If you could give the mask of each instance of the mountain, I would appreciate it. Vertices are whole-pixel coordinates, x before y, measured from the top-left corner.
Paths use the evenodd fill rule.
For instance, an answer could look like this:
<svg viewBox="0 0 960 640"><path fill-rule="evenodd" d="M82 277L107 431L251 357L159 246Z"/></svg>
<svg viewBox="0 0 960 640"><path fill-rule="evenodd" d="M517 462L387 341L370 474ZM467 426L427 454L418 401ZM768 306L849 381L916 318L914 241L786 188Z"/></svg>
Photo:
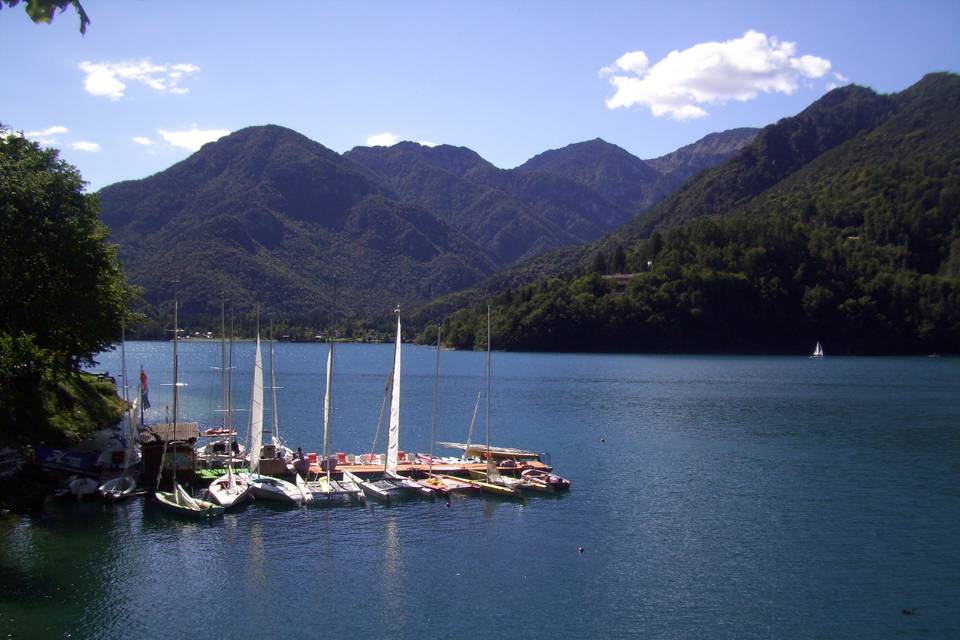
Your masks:
<svg viewBox="0 0 960 640"><path fill-rule="evenodd" d="M760 130L755 128L738 128L708 135L694 143L685 146L673 152L654 159L645 160L646 164L657 170L660 174L654 190L661 200L689 179L706 169L722 164L754 139Z"/></svg>
<svg viewBox="0 0 960 640"><path fill-rule="evenodd" d="M131 282L144 286L146 300L155 305L169 300L180 290L185 313L207 315L218 309L221 295L240 301L260 300L266 312L289 318L316 318L329 312L332 282L335 275L343 309L372 315L401 301L415 303L466 286L497 269L496 262L469 239L422 208L392 199L387 191L338 154L293 131L278 126L249 127L207 145L187 159L149 178L112 185L100 191L102 217L120 248L120 259Z"/></svg>
<svg viewBox="0 0 960 640"><path fill-rule="evenodd" d="M469 149L447 145L429 147L406 141L389 147L356 147L343 155L374 180L386 186L393 198L418 204L452 225L496 258L501 266L512 265L556 248L589 243L616 228L668 194L681 181L705 167L721 162L749 141L751 129L741 129L709 136L657 161L658 169L614 145L599 139L574 144L539 154L513 170L498 169Z"/></svg>
<svg viewBox="0 0 960 640"><path fill-rule="evenodd" d="M334 275L338 285L338 308L344 313L368 317L384 315L397 302L415 306L477 283L498 270L547 253L595 241L632 218L653 197L663 176L680 175L721 157L723 151L715 141L702 153L688 151L656 170L617 146L596 140L545 153L512 170L500 170L469 149L447 145L429 147L405 141L390 147L358 147L341 155L289 129L272 125L246 128L207 145L183 161L149 178L110 185L100 191L101 211L131 283L142 285L147 305L167 304L179 290L187 317L217 315L220 297L262 303L264 313L317 326L329 315Z"/></svg>
<svg viewBox="0 0 960 640"><path fill-rule="evenodd" d="M593 140L569 145L561 149L547 151L532 158L517 168L518 172L528 174L539 172L564 177L595 191L608 201L627 211L635 213L649 205L652 199L651 190L661 176L661 172L619 147L598 138Z"/></svg>
<svg viewBox="0 0 960 640"><path fill-rule="evenodd" d="M494 339L501 348L530 350L806 353L818 339L829 354L960 352L960 119L960 75L942 73L929 75L903 92L884 96L856 85L832 91L797 115L765 128L749 145L724 164L700 174L659 205L589 248L580 248L579 267L529 285L499 290L494 308ZM469 349L483 339L484 310L476 306L453 313L444 332L452 345ZM541 257L540 269L549 272L553 267ZM460 299L479 300L459 292ZM568 254L557 261L570 264Z"/></svg>
<svg viewBox="0 0 960 640"><path fill-rule="evenodd" d="M894 99L855 85L832 90L799 114L764 128L728 161L704 172L686 183L664 200L625 225L603 243L605 249L628 243L633 239L647 237L653 230L678 225L698 217L728 212L771 187L825 152L875 127L891 115L895 108Z"/></svg>
<svg viewBox="0 0 960 640"><path fill-rule="evenodd" d="M608 202L594 191L562 177L544 173L522 174L496 168L469 149L444 145L429 147L410 142L402 142L390 147L357 147L343 155L386 187L395 198L416 204L430 211L453 226L493 255L501 265L507 265L556 247L590 242L630 218L630 212Z"/></svg>

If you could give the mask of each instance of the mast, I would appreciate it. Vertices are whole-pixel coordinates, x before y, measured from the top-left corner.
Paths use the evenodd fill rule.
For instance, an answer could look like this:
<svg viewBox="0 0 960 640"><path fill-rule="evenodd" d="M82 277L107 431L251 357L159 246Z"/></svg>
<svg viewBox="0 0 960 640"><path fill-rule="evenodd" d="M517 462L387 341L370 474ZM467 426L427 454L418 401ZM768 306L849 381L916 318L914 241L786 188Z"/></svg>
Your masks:
<svg viewBox="0 0 960 640"><path fill-rule="evenodd" d="M486 372L486 414L485 418L487 458L490 460L490 413L491 400L490 396L491 382L491 347L490 338L491 334L490 325L490 306L488 303L487 308L487 337Z"/></svg>
<svg viewBox="0 0 960 640"><path fill-rule="evenodd" d="M228 352L227 393L226 391L227 401L226 410L227 424L227 428L233 431L232 420L232 377L234 348L235 326L234 308L232 302L231 307L231 314L230 337Z"/></svg>
<svg viewBox="0 0 960 640"><path fill-rule="evenodd" d="M329 486L331 471L328 456L329 435L331 418L332 390L331 391L333 357L334 345L332 339L329 344L327 361L326 366L326 384L324 400L324 422L323 445L323 457L327 480Z"/></svg>
<svg viewBox="0 0 960 640"><path fill-rule="evenodd" d="M437 342L435 364L435 378L432 411L432 426L430 446L430 459L428 467L428 473L432 474L434 448L434 444L436 437L438 409L439 387L440 357L441 333L442 327L438 324L437 335Z"/></svg>
<svg viewBox="0 0 960 640"><path fill-rule="evenodd" d="M272 414L272 420L271 443L280 446L279 433L279 418L277 402L277 387L275 381L274 352L274 346L273 327L271 323L270 334L269 361L270 367L271 408Z"/></svg>
<svg viewBox="0 0 960 640"><path fill-rule="evenodd" d="M125 351L125 308L121 320L121 374L123 382L122 393L122 397L125 407L124 417L127 442L124 461L124 474L128 470L131 460L135 438L131 408L129 398L128 384Z"/></svg>
<svg viewBox="0 0 960 640"><path fill-rule="evenodd" d="M222 429L227 430L227 407L228 397L227 384L226 341L225 318L225 302L221 297L221 334L220 347L221 362L220 366L221 378L221 387L223 411L222 418Z"/></svg>
<svg viewBox="0 0 960 640"><path fill-rule="evenodd" d="M255 352L253 383L251 395L250 424L251 444L249 472L252 474L258 472L262 441L263 425L263 379L262 362L259 329L259 306L257 312L257 334Z"/></svg>
<svg viewBox="0 0 960 640"><path fill-rule="evenodd" d="M401 333L400 310L399 304L395 310L397 317L397 328L395 349L393 383L392 388L387 455L385 466L385 472L389 474L397 473L398 453L398 443L400 420L400 383L401 361Z"/></svg>
<svg viewBox="0 0 960 640"><path fill-rule="evenodd" d="M498 484L502 484L501 476L491 454L490 447L490 417L491 395L491 345L490 312L490 306L488 303L487 310L487 349L486 372L486 386L487 390L486 405L486 457L487 481Z"/></svg>
<svg viewBox="0 0 960 640"><path fill-rule="evenodd" d="M329 435L332 416L331 417L332 405L332 375L334 348L334 344L333 327L331 326L328 337L329 342L328 355L326 369L326 383L324 401L323 463L326 469L327 486L329 487L331 476L331 471L328 457ZM333 299L332 304L334 317L335 319L336 289L336 277L333 278Z"/></svg>
<svg viewBox="0 0 960 640"><path fill-rule="evenodd" d="M174 308L173 371L173 437L164 443L160 466L157 476L156 487L158 493L160 490L160 484L166 456L170 442L174 442L173 472L172 474L174 499L179 505L180 497L177 488L176 472L177 468L176 449L176 440L178 405L178 301L175 295Z"/></svg>
<svg viewBox="0 0 960 640"><path fill-rule="evenodd" d="M223 298L221 298L221 380L223 408L223 417L222 424L227 433L226 453L227 457L227 471L229 487L232 490L234 486L233 471L232 463L233 459L233 444L234 440L229 415L229 404L230 400L229 393L229 375L226 348L225 303Z"/></svg>

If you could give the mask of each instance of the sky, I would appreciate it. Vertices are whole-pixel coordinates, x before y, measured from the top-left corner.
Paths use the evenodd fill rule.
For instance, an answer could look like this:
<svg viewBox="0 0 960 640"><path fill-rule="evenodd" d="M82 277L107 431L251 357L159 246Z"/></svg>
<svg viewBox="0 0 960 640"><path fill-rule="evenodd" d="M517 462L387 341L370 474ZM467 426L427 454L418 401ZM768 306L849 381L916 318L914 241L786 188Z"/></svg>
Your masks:
<svg viewBox="0 0 960 640"><path fill-rule="evenodd" d="M469 147L500 168L511 168L546 150L600 137L644 159L659 157L714 132L739 127L761 127L797 113L834 87L855 83L886 93L901 91L933 71L960 71L960 0L753 2L544 1L408 2L314 1L80 0L92 20L85 35L79 34L77 13L70 8L47 25L31 23L21 6L0 9L0 50L6 62L0 78L0 124L60 151L63 158L78 168L92 191L121 180L145 178L189 156L204 143L251 125L276 124L289 127L335 151L402 140Z"/></svg>

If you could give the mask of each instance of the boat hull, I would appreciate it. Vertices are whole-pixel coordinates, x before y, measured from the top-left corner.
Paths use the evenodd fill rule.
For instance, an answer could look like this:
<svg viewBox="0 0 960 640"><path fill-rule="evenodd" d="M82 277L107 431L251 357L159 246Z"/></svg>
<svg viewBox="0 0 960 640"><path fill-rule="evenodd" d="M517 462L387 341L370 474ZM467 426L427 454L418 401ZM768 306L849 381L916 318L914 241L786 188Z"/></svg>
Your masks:
<svg viewBox="0 0 960 640"><path fill-rule="evenodd" d="M135 492L137 485L135 479L129 476L121 476L104 482L98 489L99 494L104 498L108 500L122 500L131 497Z"/></svg>
<svg viewBox="0 0 960 640"><path fill-rule="evenodd" d="M204 520L224 515L224 507L207 501L198 499L191 499L195 505L178 502L174 492L161 492L157 491L154 495L157 502L166 512L178 516L191 519Z"/></svg>
<svg viewBox="0 0 960 640"><path fill-rule="evenodd" d="M294 484L281 479L255 474L250 474L242 477L250 483L250 490L255 499L291 504L299 504L305 501L304 492Z"/></svg>
<svg viewBox="0 0 960 640"><path fill-rule="evenodd" d="M245 503L250 499L250 484L242 478L235 476L233 490L229 485L229 479L225 476L211 482L208 491L211 501L225 508L235 507Z"/></svg>

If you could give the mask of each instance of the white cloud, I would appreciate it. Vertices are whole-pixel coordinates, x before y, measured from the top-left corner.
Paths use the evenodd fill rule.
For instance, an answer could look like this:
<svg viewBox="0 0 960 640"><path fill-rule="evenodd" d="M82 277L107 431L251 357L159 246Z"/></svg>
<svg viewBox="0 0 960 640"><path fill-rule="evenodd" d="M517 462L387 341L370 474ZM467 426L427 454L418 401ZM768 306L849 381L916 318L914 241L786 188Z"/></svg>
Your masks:
<svg viewBox="0 0 960 640"><path fill-rule="evenodd" d="M849 82L849 78L848 78L844 75L843 74L838 72L835 72L832 74L834 78L840 82Z"/></svg>
<svg viewBox="0 0 960 640"><path fill-rule="evenodd" d="M90 152L98 152L101 150L101 146L97 143L93 142L81 141L71 143L71 147L76 150Z"/></svg>
<svg viewBox="0 0 960 640"><path fill-rule="evenodd" d="M438 143L433 142L424 140L418 140L417 144L428 147L434 147L438 146Z"/></svg>
<svg viewBox="0 0 960 640"><path fill-rule="evenodd" d="M178 94L186 93L190 90L178 85L184 75L198 72L201 68L192 64L154 64L149 59L115 63L96 63L88 61L81 62L79 67L86 75L83 88L93 96L103 96L116 101L125 95L126 87L125 81L139 82L157 91Z"/></svg>
<svg viewBox="0 0 960 640"><path fill-rule="evenodd" d="M397 143L400 139L395 134L387 132L372 135L367 138L367 146L391 146Z"/></svg>
<svg viewBox="0 0 960 640"><path fill-rule="evenodd" d="M674 51L648 69L647 55L641 51L627 52L612 65L601 69L601 75L609 75L616 92L605 102L609 109L648 106L654 116L668 115L678 120L703 117L708 113L699 105L722 104L730 100L745 101L753 99L761 92L794 93L802 78L815 79L824 76L831 68L830 60L810 55L796 56L796 43L780 41L751 29L742 38L719 42L700 43L682 51Z"/></svg>
<svg viewBox="0 0 960 640"><path fill-rule="evenodd" d="M68 129L63 126L51 126L46 129L37 131L27 132L25 137L32 138L47 138L55 135L68 133Z"/></svg>
<svg viewBox="0 0 960 640"><path fill-rule="evenodd" d="M138 144L145 146L150 146L154 143L150 138L143 136L136 136L132 138L132 141Z"/></svg>
<svg viewBox="0 0 960 640"><path fill-rule="evenodd" d="M629 52L620 57L612 66L601 68L601 75L606 75L619 72L630 72L640 74L645 71L649 64L648 56L642 51Z"/></svg>
<svg viewBox="0 0 960 640"><path fill-rule="evenodd" d="M190 129L182 131L168 131L158 128L158 132L163 139L172 146L184 148L193 151L199 150L202 145L208 142L212 142L232 132L228 130L222 129L210 129L202 130L193 125Z"/></svg>

